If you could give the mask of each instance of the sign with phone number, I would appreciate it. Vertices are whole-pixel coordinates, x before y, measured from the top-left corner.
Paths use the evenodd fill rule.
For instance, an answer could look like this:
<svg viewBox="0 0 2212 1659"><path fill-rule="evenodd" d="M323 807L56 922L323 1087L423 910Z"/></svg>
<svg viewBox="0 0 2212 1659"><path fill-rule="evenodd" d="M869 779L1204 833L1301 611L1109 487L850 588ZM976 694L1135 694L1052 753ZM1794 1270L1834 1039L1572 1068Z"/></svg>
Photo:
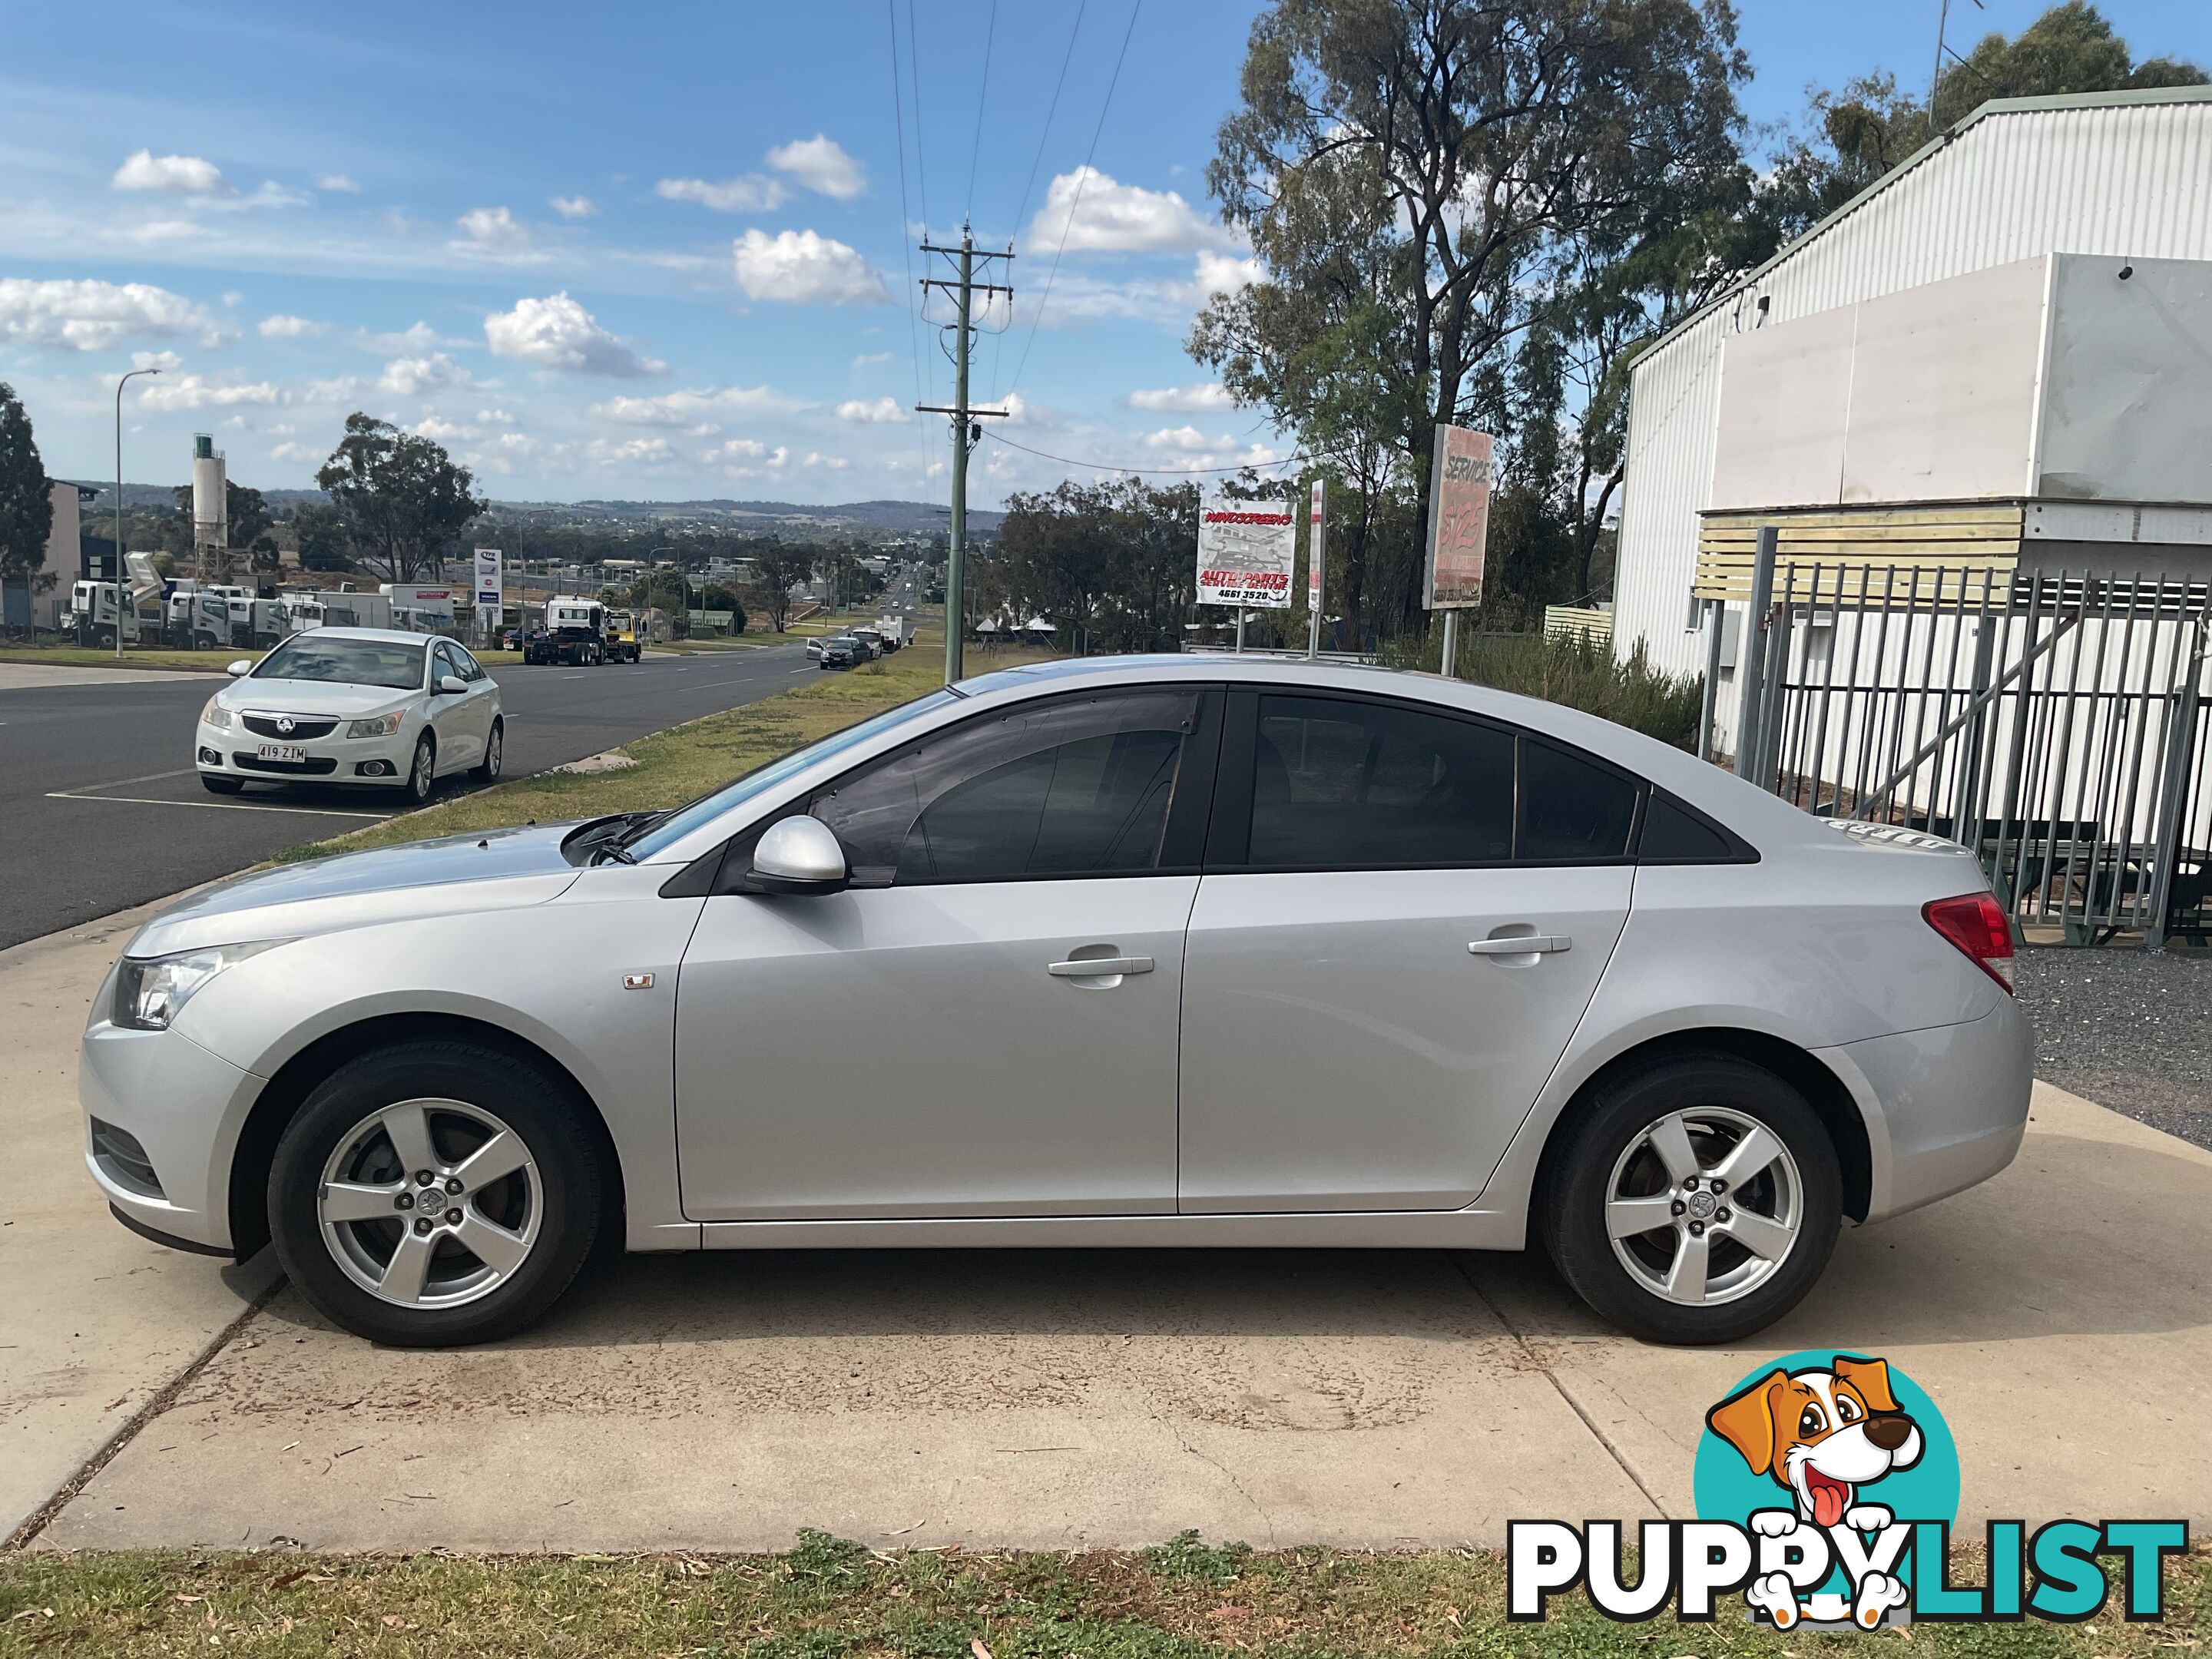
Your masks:
<svg viewBox="0 0 2212 1659"><path fill-rule="evenodd" d="M1201 509L1198 539L1197 602L1249 608L1290 608L1296 555L1296 520L1291 504L1249 501L1209 504Z"/></svg>

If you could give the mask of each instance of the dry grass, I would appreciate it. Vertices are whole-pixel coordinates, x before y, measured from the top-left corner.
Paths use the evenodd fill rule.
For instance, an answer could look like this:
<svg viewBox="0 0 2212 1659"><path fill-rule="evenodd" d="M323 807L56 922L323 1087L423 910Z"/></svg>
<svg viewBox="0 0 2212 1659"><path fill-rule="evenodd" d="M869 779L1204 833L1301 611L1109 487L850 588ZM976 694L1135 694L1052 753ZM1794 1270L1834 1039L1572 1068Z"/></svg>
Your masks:
<svg viewBox="0 0 2212 1659"><path fill-rule="evenodd" d="M881 1556L848 1541L808 1533L790 1553L771 1557L325 1558L301 1553L20 1553L0 1559L0 1659L34 1654L309 1656L563 1655L599 1659L726 1656L760 1659L845 1659L910 1654L939 1659L1194 1659L1201 1655L1545 1656L1805 1659L1886 1649L1928 1656L2034 1655L2126 1659L2201 1650L2212 1610L2212 1565L2201 1553L2170 1569L2167 1622L2128 1626L2112 1609L2087 1626L1919 1626L1903 1638L1781 1636L1725 1613L1709 1626L1611 1624L1579 1601L1558 1602L1548 1623L1516 1626L1504 1620L1503 1564L1485 1551L1376 1554L1313 1549L1264 1553L1185 1537L1142 1553L1035 1553L922 1551Z"/></svg>

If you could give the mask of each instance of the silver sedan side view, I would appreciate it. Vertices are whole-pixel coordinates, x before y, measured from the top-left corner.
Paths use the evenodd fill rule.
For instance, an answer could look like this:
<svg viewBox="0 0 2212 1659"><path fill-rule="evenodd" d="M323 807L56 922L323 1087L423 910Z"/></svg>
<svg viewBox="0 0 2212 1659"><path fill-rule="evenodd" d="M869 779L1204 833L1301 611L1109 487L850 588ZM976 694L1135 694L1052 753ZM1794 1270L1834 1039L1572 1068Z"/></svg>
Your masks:
<svg viewBox="0 0 2212 1659"><path fill-rule="evenodd" d="M2030 1087L2030 1035L2009 994L2010 932L1972 855L1933 836L1820 822L1680 752L1586 714L1438 678L1322 664L1180 657L1102 659L1009 670L950 687L801 750L681 809L425 842L252 873L185 899L139 932L95 1001L80 1067L89 1169L123 1224L178 1247L242 1257L270 1240L294 1283L341 1326L396 1345L482 1342L523 1329L550 1309L606 1229L638 1250L1024 1244L1544 1249L1595 1310L1646 1340L1735 1341L1791 1309L1822 1273L1841 1225L1878 1222L1995 1175L2020 1146ZM816 1087L819 1054L860 1034L908 1061L895 1093Z"/></svg>

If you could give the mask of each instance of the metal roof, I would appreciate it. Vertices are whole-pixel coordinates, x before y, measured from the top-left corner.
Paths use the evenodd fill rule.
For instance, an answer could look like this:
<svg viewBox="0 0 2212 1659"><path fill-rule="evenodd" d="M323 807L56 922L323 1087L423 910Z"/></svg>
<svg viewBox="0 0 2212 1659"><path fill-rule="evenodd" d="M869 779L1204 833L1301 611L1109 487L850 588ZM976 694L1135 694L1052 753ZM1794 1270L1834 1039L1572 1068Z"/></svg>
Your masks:
<svg viewBox="0 0 2212 1659"><path fill-rule="evenodd" d="M2177 103L2212 102L2212 83L2115 91L1988 100L1926 143L1876 181L1864 188L1803 234L1663 332L1643 356L1649 356L1706 316L1762 280L1775 269L1804 252L1820 237L1947 149L1974 126L1993 117L2060 111Z"/></svg>

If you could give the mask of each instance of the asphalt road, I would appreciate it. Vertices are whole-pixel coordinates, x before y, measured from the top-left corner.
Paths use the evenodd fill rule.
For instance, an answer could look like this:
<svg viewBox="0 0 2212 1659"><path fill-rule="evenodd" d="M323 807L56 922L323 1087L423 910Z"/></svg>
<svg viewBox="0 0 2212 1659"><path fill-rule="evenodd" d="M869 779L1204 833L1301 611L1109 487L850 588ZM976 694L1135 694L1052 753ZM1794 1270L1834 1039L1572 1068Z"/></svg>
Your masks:
<svg viewBox="0 0 2212 1659"><path fill-rule="evenodd" d="M0 884L0 948L55 932L247 866L283 848L337 834L396 810L379 795L325 787L252 786L240 796L219 801L202 789L190 760L194 714L221 679L198 674L182 677L118 676L114 683L0 686L0 842L9 852L9 879ZM768 696L817 672L796 645L746 652L659 658L586 670L507 667L497 670L507 726L506 771L511 777L580 758L668 726ZM441 797L469 787L456 777L441 782Z"/></svg>

